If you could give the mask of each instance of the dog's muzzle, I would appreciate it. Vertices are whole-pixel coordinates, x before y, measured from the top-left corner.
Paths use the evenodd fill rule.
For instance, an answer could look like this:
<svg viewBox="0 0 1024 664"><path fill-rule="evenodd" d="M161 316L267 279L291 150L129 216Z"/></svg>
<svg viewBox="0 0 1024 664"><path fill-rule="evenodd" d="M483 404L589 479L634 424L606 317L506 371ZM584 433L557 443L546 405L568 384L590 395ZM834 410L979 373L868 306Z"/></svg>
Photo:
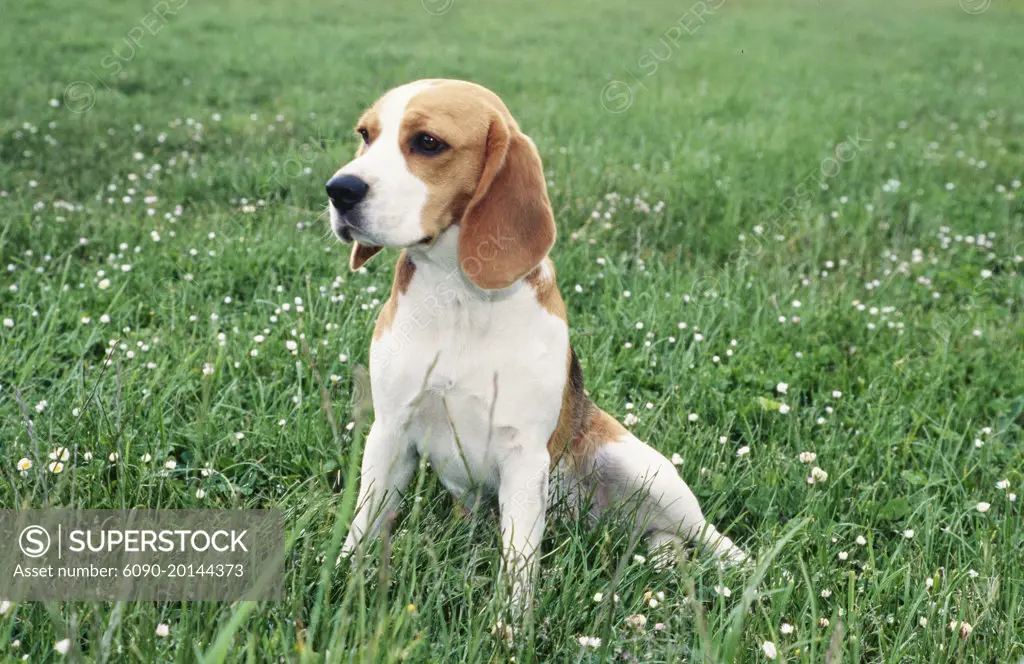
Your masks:
<svg viewBox="0 0 1024 664"><path fill-rule="evenodd" d="M339 175L330 179L326 184L326 191L332 206L337 213L337 218L335 224L335 232L342 240L349 242L353 240L352 229L358 229L360 225L356 208L360 202L364 200L369 190L369 185L357 176L351 175Z"/></svg>

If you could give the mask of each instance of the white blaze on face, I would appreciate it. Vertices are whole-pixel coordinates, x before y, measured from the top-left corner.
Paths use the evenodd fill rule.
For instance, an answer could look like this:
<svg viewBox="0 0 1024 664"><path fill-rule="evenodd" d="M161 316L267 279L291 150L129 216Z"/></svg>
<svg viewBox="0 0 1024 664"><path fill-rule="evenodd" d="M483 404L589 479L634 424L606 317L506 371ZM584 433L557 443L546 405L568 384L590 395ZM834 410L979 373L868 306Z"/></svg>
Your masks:
<svg viewBox="0 0 1024 664"><path fill-rule="evenodd" d="M428 194L427 185L409 170L400 140L400 132L406 107L413 97L432 83L418 82L399 87L388 93L380 102L378 114L381 132L364 153L340 169L335 175L355 175L369 185L368 195L355 209L357 227L352 230L353 238L366 244L378 246L409 246L423 240L422 213ZM335 230L341 226L340 214L330 205L331 222Z"/></svg>

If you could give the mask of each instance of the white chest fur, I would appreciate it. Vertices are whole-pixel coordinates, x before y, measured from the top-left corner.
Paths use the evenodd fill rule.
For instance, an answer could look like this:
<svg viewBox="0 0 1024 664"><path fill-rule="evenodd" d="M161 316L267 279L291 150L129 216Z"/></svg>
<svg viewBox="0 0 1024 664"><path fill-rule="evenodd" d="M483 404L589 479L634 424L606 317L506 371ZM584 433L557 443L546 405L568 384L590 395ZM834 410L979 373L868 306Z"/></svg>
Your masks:
<svg viewBox="0 0 1024 664"><path fill-rule="evenodd" d="M428 459L447 487L458 497L476 489L495 491L503 465L547 455L546 445L558 419L566 373L569 340L566 322L543 308L530 285L520 282L503 291L481 291L468 282L454 264L439 258L444 246L410 254L416 267L405 294L400 294L391 327L372 343L370 363L376 424L404 438Z"/></svg>

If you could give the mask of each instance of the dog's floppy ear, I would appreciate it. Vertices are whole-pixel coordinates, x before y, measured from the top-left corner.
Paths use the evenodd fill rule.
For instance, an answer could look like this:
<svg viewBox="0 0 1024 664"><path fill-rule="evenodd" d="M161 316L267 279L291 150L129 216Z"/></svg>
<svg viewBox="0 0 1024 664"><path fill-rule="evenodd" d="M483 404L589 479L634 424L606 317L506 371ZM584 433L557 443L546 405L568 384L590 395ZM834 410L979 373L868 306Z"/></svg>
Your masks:
<svg viewBox="0 0 1024 664"><path fill-rule="evenodd" d="M350 257L350 269L353 271L357 270L371 258L383 249L381 247L364 245L358 242L354 242Z"/></svg>
<svg viewBox="0 0 1024 664"><path fill-rule="evenodd" d="M458 252L461 269L477 287L490 290L505 288L527 274L544 259L554 242L556 231L539 154L531 140L495 110L488 131L485 162L480 180L461 220Z"/></svg>

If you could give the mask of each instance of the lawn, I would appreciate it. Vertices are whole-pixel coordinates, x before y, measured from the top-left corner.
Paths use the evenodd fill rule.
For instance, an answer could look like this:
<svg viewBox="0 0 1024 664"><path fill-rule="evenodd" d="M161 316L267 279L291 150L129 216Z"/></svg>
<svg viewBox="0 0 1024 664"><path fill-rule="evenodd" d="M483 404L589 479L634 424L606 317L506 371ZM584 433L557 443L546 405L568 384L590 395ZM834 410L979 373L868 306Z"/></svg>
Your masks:
<svg viewBox="0 0 1024 664"><path fill-rule="evenodd" d="M779 0L484 2L441 0L363 3L129 2L7 2L0 17L0 507L282 508L289 528L285 601L260 603L0 603L0 659L108 661L769 661L809 662L1015 662L1024 657L1024 500L1015 497L1024 487L1024 85L1024 5L1016 0L906 2ZM553 255L590 395L676 462L712 520L758 559L754 568L722 570L700 555L670 571L655 570L619 520L548 523L535 609L511 647L488 633L503 609L496 596L500 538L493 511L461 518L434 477L423 468L385 547L378 541L354 567L333 565L350 516L365 423L352 402L377 312L389 289L396 252L389 250L355 274L323 218L325 180L357 147L351 128L361 110L389 87L428 75L471 79L498 91L542 153L560 234ZM52 467L53 449L68 448L68 460Z"/></svg>

